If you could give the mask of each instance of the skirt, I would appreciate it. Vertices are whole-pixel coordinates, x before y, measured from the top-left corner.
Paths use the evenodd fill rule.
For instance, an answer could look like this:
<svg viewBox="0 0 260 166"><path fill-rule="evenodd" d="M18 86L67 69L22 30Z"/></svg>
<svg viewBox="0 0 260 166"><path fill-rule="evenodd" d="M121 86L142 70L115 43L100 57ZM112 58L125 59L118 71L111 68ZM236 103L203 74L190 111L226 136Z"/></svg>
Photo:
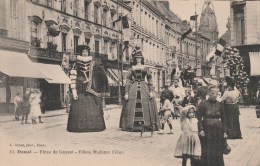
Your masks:
<svg viewBox="0 0 260 166"><path fill-rule="evenodd" d="M189 158L200 159L201 157L201 145L197 132L184 132L179 138L177 143L176 146L174 156L177 158L187 157Z"/></svg>
<svg viewBox="0 0 260 166"><path fill-rule="evenodd" d="M228 139L239 139L241 138L241 134L239 118L239 109L238 104L226 104L225 109L226 119L227 129Z"/></svg>
<svg viewBox="0 0 260 166"><path fill-rule="evenodd" d="M36 105L32 105L31 108L30 115L32 119L36 119L38 117L42 115L40 105L38 104Z"/></svg>
<svg viewBox="0 0 260 166"><path fill-rule="evenodd" d="M78 100L72 100L71 104L70 109L67 126L67 131L72 132L95 132L102 131L106 129L105 123L103 115L102 103L101 98L99 98L87 92L83 93L78 93Z"/></svg>

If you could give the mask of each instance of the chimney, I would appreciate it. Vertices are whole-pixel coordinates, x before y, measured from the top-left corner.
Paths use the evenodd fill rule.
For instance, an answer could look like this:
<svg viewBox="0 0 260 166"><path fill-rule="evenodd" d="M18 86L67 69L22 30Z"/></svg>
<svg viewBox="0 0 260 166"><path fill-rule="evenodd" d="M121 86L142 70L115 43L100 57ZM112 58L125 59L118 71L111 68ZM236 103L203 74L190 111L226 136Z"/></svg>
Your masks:
<svg viewBox="0 0 260 166"><path fill-rule="evenodd" d="M171 10L169 8L170 5L168 0L163 0L158 2L162 3L167 9L167 10Z"/></svg>

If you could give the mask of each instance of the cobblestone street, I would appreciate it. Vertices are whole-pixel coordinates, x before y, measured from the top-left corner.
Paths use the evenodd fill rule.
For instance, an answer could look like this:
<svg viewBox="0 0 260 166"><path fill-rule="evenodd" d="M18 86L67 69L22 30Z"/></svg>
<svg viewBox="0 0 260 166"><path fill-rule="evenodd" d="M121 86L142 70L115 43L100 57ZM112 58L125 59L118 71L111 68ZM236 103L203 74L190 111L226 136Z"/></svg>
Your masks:
<svg viewBox="0 0 260 166"><path fill-rule="evenodd" d="M154 133L153 138L149 133L145 133L141 139L139 132L127 132L121 131L118 127L121 110L119 107L105 111L106 130L102 132L86 133L70 133L66 131L67 114L61 114L58 116L45 116L43 124L31 125L22 125L18 122L9 122L1 123L1 131L2 135L1 144L1 160L18 163L10 159L15 155L18 162L29 162L32 157L40 162L36 165L46 165L45 158L48 158L48 163L53 161L59 165L71 165L73 162L82 161L76 165L84 165L91 162L94 165L122 165L126 166L131 165L155 166L181 165L181 160L173 157L175 146L181 131L180 128L179 119L173 121L174 130L174 134L162 134ZM258 157L260 146L259 136L260 132L259 124L255 116L255 111L252 106L251 108L242 108L240 117L243 140L227 140L232 149L231 153L225 156L225 164L228 166L260 166L260 158ZM18 150L25 151L32 150L31 154L17 154ZM3 165L14 165L11 163L7 163ZM54 151L58 151L55 156ZM27 147L22 147L27 145ZM12 152L14 149L14 154Z"/></svg>

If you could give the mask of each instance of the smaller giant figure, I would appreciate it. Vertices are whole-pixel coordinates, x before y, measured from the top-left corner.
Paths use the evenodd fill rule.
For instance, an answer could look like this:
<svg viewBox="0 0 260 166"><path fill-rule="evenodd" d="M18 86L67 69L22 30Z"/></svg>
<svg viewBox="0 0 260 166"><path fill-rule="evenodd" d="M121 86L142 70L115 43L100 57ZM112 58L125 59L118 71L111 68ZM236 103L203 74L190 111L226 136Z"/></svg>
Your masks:
<svg viewBox="0 0 260 166"><path fill-rule="evenodd" d="M72 69L70 72L70 78L72 79L72 83L70 86L71 93L72 95L70 109L67 126L67 130L70 132L91 132L102 131L106 129L103 115L102 102L102 94L109 91L108 80L105 72L103 68L92 60L92 58L90 55L90 47L83 45L77 46L77 61L72 65Z"/></svg>

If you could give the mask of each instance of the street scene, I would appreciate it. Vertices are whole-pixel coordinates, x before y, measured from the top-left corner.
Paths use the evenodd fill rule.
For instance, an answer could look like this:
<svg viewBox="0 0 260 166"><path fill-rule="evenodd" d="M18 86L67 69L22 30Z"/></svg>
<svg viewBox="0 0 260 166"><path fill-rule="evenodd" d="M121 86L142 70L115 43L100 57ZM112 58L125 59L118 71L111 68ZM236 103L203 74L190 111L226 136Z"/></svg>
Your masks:
<svg viewBox="0 0 260 166"><path fill-rule="evenodd" d="M28 125L23 126L18 122L9 121L10 116L1 119L1 133L5 134L3 146L7 146L2 153L8 154L11 149L17 150L19 149L26 150L31 148L14 147L14 144L11 148L8 143L25 144L39 144L44 145L33 149L37 150L54 151L52 150L74 151L74 154L58 154L55 158L47 154L43 155L35 154L30 155L18 154L7 157L17 157L22 162L32 159L42 161L38 165L42 165L54 162L58 165L62 164L66 165L70 165L78 160L78 165L83 165L87 162L94 163L99 166L106 165L142 165L146 166L165 165L181 165L181 160L174 157L174 151L178 138L181 133L179 119L173 121L174 134L166 134L162 135L155 132L152 138L150 132L144 133L143 137L140 137L140 132L124 132L118 129L121 108L114 106L104 112L107 128L104 132L86 133L68 133L66 130L68 115L65 110L54 111L55 113L48 112L43 119L45 123L37 126ZM243 140L227 140L232 149L230 154L224 156L226 166L256 166L260 165L260 160L258 156L260 147L259 137L260 129L260 122L256 118L254 108L241 108L240 123L241 121L241 129L243 136ZM82 154L77 154L80 150L91 151L95 150L110 151L110 154L98 154L94 155ZM119 151L120 154L111 154L113 150ZM45 162L43 158L51 159ZM12 163L11 159L9 162Z"/></svg>
<svg viewBox="0 0 260 166"><path fill-rule="evenodd" d="M0 161L0 165L6 166L27 165L90 165L151 166L155 165L210 166L260 166L260 135L260 21L260 1L231 0L229 1L171 0L0 0Z"/></svg>

